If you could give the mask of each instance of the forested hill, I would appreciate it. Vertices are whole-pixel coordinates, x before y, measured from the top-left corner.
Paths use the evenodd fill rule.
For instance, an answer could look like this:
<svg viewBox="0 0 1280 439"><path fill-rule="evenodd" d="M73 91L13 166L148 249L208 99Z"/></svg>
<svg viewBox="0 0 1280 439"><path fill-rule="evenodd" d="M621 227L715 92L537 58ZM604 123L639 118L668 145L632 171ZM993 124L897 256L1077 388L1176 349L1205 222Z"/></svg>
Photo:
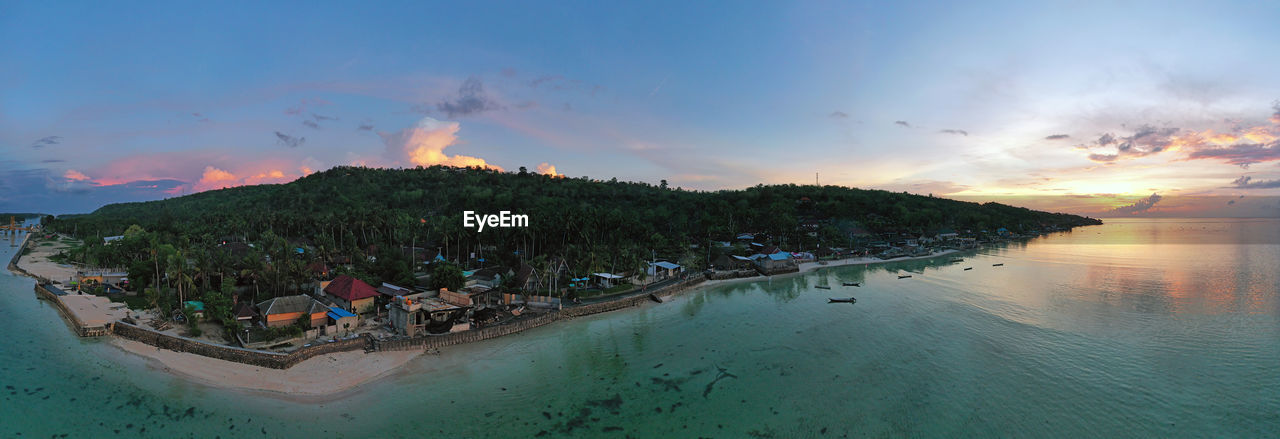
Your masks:
<svg viewBox="0 0 1280 439"><path fill-rule="evenodd" d="M980 204L909 194L831 186L763 185L741 190L698 192L641 183L553 177L525 172L511 173L441 166L412 169L383 169L338 167L285 184L229 188L158 201L107 205L88 215L65 216L50 222L49 227L88 238L122 234L133 223L150 232L183 237L186 242L210 242L228 234L252 241L268 231L277 236L300 239L340 252L363 250L372 245L393 244L472 249L498 246L505 254L546 255L595 259L600 253L620 253L677 257L693 244L730 240L739 232L767 233L773 242L798 250L818 245L841 246L855 232L933 233L947 228L956 231L1007 228L1013 232L1094 224L1099 221L1074 215L1047 213L993 203ZM492 214L504 210L529 216L529 228L490 228L481 233L463 228L462 211Z"/></svg>

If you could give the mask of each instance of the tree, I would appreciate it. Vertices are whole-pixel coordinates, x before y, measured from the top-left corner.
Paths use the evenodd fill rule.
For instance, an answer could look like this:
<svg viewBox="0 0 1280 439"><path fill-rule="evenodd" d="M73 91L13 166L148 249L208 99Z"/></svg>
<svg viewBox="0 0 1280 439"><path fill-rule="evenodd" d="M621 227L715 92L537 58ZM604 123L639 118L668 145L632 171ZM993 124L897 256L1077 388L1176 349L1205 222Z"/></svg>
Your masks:
<svg viewBox="0 0 1280 439"><path fill-rule="evenodd" d="M454 264L449 262L437 262L434 266L430 285L432 289L446 288L452 291L459 291L465 284L466 280L461 268Z"/></svg>

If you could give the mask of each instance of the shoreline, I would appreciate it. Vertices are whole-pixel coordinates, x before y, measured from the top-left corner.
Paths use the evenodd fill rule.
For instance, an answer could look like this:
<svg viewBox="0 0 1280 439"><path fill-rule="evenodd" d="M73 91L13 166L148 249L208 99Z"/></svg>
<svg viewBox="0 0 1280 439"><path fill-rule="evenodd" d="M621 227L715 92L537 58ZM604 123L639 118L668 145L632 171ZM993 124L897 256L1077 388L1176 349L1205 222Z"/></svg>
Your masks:
<svg viewBox="0 0 1280 439"><path fill-rule="evenodd" d="M338 400L361 391L364 385L403 371L408 363L424 355L423 351L398 351L367 354L361 351L348 351L316 356L287 369L273 369L206 357L196 354L166 350L135 341L111 336L107 341L119 354L138 358L150 368L203 386L240 392L298 403L323 403Z"/></svg>
<svg viewBox="0 0 1280 439"><path fill-rule="evenodd" d="M372 352L349 351L316 356L286 369L274 369L222 360L191 353L166 350L132 340L113 336L106 342L123 355L129 355L141 360L149 367L200 385L300 403L330 402L360 392L362 385L406 371L408 363L423 356L425 351L419 350ZM949 249L922 256L885 260L867 257L830 261L825 265L814 262L799 263L798 271L777 275L781 277L805 274L819 269L855 265L868 265L934 258L964 251ZM728 283L768 280L771 276L753 276L744 278L708 280L683 293L691 293ZM56 265L46 260L21 265L24 258L17 256L14 264L23 274L31 276L22 265Z"/></svg>

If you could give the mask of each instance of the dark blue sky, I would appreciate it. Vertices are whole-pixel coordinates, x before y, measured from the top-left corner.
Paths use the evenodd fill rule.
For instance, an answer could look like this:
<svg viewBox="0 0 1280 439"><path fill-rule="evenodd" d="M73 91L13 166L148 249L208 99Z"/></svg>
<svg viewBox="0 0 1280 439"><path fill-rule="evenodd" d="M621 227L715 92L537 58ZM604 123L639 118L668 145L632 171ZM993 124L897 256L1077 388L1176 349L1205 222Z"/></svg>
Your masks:
<svg viewBox="0 0 1280 439"><path fill-rule="evenodd" d="M819 171L823 182L979 199L1017 199L1030 206L1082 212L1104 211L1160 192L1163 207L1199 195L1278 195L1280 113L1280 68L1272 55L1280 14L1275 3L1064 3L644 2L470 2L70 3L0 2L0 189L0 210L87 211L109 202L163 197L234 185L283 182L336 165L405 166L428 164L478 165L654 182L699 189L737 188L762 183L809 183Z"/></svg>

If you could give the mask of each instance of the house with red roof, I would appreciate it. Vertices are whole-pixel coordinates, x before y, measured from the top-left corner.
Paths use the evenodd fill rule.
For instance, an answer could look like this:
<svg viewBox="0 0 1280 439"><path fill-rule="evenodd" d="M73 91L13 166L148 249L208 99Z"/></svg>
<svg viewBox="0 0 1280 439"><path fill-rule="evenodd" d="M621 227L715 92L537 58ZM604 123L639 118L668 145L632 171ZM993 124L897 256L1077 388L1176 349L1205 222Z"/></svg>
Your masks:
<svg viewBox="0 0 1280 439"><path fill-rule="evenodd" d="M380 294L376 289L363 281L347 275L340 275L323 288L324 296L343 309L359 314L374 311L374 298Z"/></svg>

